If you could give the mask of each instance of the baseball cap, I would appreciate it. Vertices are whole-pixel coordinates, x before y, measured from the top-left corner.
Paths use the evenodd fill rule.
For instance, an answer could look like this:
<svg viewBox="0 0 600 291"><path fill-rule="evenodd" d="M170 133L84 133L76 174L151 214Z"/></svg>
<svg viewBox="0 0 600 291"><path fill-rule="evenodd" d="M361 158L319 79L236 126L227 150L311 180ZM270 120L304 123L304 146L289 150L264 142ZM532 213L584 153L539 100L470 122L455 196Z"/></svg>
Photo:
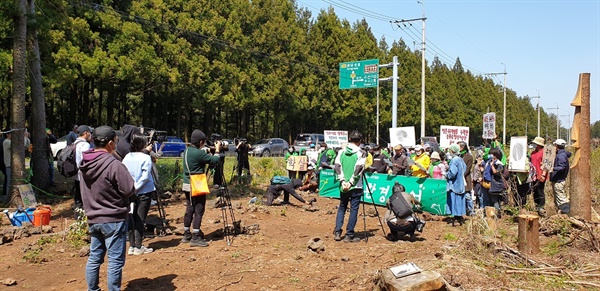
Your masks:
<svg viewBox="0 0 600 291"><path fill-rule="evenodd" d="M95 129L92 134L93 139L96 140L112 140L117 136L119 135L117 131L115 131L112 127L108 126L102 126L95 128Z"/></svg>
<svg viewBox="0 0 600 291"><path fill-rule="evenodd" d="M81 126L77 127L77 133L80 135L86 132L90 132L91 133L92 131L89 126L85 125L79 125Z"/></svg>
<svg viewBox="0 0 600 291"><path fill-rule="evenodd" d="M554 144L557 145L566 145L566 141L563 139L558 139L554 141Z"/></svg>

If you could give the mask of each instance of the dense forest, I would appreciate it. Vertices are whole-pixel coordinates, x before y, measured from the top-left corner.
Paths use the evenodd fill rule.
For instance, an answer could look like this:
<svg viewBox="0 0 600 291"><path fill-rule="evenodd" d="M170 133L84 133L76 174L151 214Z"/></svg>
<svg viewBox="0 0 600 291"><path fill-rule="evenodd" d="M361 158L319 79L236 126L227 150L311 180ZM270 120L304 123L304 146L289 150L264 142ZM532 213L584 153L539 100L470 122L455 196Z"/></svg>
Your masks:
<svg viewBox="0 0 600 291"><path fill-rule="evenodd" d="M378 58L382 64L391 62L393 56L399 56L398 126L415 125L417 134L420 130L421 52L413 50L402 40L376 39L365 19L352 23L338 17L332 7L315 15L290 0L197 0L148 0L126 1L46 0L36 2L36 15L28 15L30 24L37 28L40 50L47 126L62 135L74 124L109 125L118 128L124 124L142 125L167 131L185 138L195 128L229 137L245 136L252 140L267 137L280 137L289 140L299 132L319 132L330 129L361 130L373 142L376 135L376 89L339 90L338 67L340 62ZM497 113L497 133L502 136L502 84L493 78L477 75L463 68L459 59L450 67L436 58L426 63L426 135L438 136L440 125L470 126L471 144L479 143L482 130L482 114L488 111ZM0 1L0 103L0 126L10 126L14 1ZM535 136L537 129L537 112L527 96L520 96L509 88L507 92L507 139L512 135ZM390 82L381 84L380 131L383 144L388 138L388 129L391 125L391 86ZM556 116L542 111L541 121L543 134L556 132ZM25 111L29 125L32 121L31 98L28 93ZM381 77L391 76L391 69L381 69Z"/></svg>

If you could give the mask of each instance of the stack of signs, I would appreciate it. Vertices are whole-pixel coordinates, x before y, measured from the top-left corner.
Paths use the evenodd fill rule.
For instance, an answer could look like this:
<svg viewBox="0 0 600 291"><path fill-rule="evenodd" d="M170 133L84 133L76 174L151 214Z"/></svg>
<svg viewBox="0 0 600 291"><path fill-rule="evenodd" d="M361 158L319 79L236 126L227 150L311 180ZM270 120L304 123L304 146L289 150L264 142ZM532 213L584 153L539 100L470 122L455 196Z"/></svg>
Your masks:
<svg viewBox="0 0 600 291"><path fill-rule="evenodd" d="M453 144L463 141L468 145L469 137L469 127L453 126L442 125L440 131L440 147L446 148Z"/></svg>
<svg viewBox="0 0 600 291"><path fill-rule="evenodd" d="M330 149L331 148L338 148L342 147L342 145L348 142L348 132L346 131L324 130L324 141Z"/></svg>

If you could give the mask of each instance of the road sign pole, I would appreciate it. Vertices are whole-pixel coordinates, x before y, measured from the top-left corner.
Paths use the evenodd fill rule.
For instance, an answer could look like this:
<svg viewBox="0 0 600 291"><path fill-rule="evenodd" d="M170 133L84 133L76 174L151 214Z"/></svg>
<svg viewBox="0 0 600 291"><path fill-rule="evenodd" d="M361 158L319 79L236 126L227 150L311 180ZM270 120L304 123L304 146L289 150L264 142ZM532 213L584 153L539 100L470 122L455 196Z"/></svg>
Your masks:
<svg viewBox="0 0 600 291"><path fill-rule="evenodd" d="M398 78L398 57L394 55L393 60L393 86L392 115L392 128L396 128L397 126L397 100Z"/></svg>

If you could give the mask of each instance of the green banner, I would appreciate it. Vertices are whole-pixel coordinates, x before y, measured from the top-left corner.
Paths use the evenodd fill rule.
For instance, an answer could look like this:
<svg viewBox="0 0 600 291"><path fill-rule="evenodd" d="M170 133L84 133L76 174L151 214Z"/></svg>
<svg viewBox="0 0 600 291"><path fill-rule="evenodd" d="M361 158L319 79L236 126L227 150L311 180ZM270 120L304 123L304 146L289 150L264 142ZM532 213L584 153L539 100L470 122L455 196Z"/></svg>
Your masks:
<svg viewBox="0 0 600 291"><path fill-rule="evenodd" d="M394 182L398 182L405 187L407 192L414 196L421 203L423 211L438 215L449 215L446 208L446 179L421 178L371 173L365 174L368 185L364 184L364 194L362 198L363 202L376 204L381 206L385 206L387 199L391 196ZM340 198L340 183L335 177L334 170L324 169L320 171L319 196L335 198ZM369 188L372 193L373 198L370 195Z"/></svg>

